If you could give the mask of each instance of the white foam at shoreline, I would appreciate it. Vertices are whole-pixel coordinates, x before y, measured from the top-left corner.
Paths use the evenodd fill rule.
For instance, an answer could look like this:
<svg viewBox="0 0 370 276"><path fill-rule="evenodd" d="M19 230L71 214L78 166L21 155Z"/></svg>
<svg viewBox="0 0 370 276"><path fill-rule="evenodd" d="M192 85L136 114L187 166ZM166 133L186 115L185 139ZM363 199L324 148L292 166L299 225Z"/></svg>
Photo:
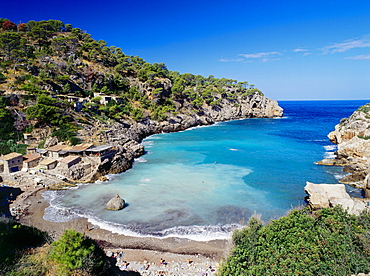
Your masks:
<svg viewBox="0 0 370 276"><path fill-rule="evenodd" d="M335 179L339 180L346 176L347 175L349 174L334 174Z"/></svg>
<svg viewBox="0 0 370 276"><path fill-rule="evenodd" d="M71 209L63 207L61 207L54 203L59 197L58 196L58 192L56 191L48 191L43 193L42 192L42 197L49 202L50 206L49 206L44 210L44 214L43 218L48 221L57 222L66 222L71 221L80 217L76 215Z"/></svg>
<svg viewBox="0 0 370 276"><path fill-rule="evenodd" d="M138 233L121 224L113 222L105 221L94 216L95 215L81 214L69 208L61 207L56 203L60 197L58 191L47 191L42 194L43 198L49 202L50 206L45 209L45 213L43 217L45 220L53 222L67 222L83 217L87 218L90 223L100 228L115 233L135 237L153 237L163 239L171 237L174 238L183 238L198 241L207 241L221 239L230 239L232 234L233 230L241 227L240 225L234 224L209 226L200 226L196 225L192 226L178 226L167 229L151 234ZM150 182L150 179L143 179L144 182Z"/></svg>
<svg viewBox="0 0 370 276"><path fill-rule="evenodd" d="M163 239L170 238L183 238L192 240L197 241L207 241L223 239L230 239L232 235L233 230L242 227L236 224L232 225L216 226L180 226L167 229L159 232L155 235L137 233L127 228L123 225L117 223L105 221L93 217L89 217L88 221L102 229L107 230L113 233L120 234L127 236L138 237L145 237Z"/></svg>
<svg viewBox="0 0 370 276"><path fill-rule="evenodd" d="M334 152L325 152L324 154L324 158L327 159L334 159L336 156Z"/></svg>
<svg viewBox="0 0 370 276"><path fill-rule="evenodd" d="M327 145L323 147L325 148L324 149L327 151L333 151L337 150L337 145Z"/></svg>
<svg viewBox="0 0 370 276"><path fill-rule="evenodd" d="M83 217L87 218L90 223L100 228L115 233L135 237L154 237L159 239L163 239L171 237L174 238L183 238L198 241L207 241L221 239L230 239L233 230L241 227L240 225L234 224L210 226L200 226L196 225L192 226L178 226L163 230L156 233L150 234L139 233L132 230L121 224L102 220L92 215L78 213L69 208L61 207L56 203L59 197L57 191L47 191L41 195L49 202L50 206L45 209L45 213L43 217L45 220L53 222L67 222Z"/></svg>
<svg viewBox="0 0 370 276"><path fill-rule="evenodd" d="M143 157L142 156L140 157L135 159L134 161L140 163L144 163L148 161Z"/></svg>

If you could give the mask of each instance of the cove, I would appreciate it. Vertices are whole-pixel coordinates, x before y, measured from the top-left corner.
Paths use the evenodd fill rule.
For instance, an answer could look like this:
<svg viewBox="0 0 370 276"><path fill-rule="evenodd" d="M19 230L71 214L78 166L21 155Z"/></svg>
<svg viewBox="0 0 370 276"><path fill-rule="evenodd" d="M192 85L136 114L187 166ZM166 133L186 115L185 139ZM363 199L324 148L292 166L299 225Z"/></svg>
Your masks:
<svg viewBox="0 0 370 276"><path fill-rule="evenodd" d="M233 229L244 223L254 214L259 214L264 221L280 217L292 208L304 205L304 188L306 181L317 183L337 183L338 178L342 173L340 168L319 166L314 163L333 153L335 146L331 144L326 136L342 118L350 116L364 101L294 101L278 103L285 109L285 117L278 119L248 119L218 123L211 126L195 128L181 132L153 135L142 141L147 153L135 162L133 169L121 174L110 176L110 181L85 185L66 191L50 191L44 195L52 202L45 215L45 219L58 221L71 219L76 216L85 216L100 227L128 235L166 237L171 236L205 240L228 237ZM105 203L117 193L129 204L126 208L117 212L105 210Z"/></svg>

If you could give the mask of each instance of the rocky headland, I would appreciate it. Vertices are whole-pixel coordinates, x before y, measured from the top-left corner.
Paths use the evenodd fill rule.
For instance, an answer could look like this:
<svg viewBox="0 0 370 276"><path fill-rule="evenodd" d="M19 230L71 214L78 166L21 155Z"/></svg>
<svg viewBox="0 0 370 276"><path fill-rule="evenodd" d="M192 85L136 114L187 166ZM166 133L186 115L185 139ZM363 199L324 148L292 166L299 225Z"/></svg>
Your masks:
<svg viewBox="0 0 370 276"><path fill-rule="evenodd" d="M363 105L348 118L342 119L339 124L335 126L335 130L329 133L328 138L329 136L330 141L338 146L334 159L324 159L317 164L326 165L343 166L343 171L348 174L342 178L339 182L352 185L359 188L363 188L365 192L365 197L370 198L370 127L370 104Z"/></svg>
<svg viewBox="0 0 370 276"><path fill-rule="evenodd" d="M368 210L370 194L370 103L360 107L348 118L343 118L338 125L335 126L335 130L327 134L331 142L337 145L337 150L333 159L324 159L318 162L319 165L336 166L342 166L345 173L348 173L344 177L340 179L341 184L317 184L306 182L305 191L308 195L306 199L310 208L314 210L340 205L349 213L359 215L363 210ZM349 195L346 190L345 184L347 184L363 190L365 198L354 198Z"/></svg>

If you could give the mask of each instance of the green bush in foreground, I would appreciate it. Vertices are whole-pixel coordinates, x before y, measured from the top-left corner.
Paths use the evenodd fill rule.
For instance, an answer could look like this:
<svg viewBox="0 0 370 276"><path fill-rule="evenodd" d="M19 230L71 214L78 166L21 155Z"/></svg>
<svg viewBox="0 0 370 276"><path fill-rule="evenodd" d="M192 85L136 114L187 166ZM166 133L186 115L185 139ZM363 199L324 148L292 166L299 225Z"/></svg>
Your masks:
<svg viewBox="0 0 370 276"><path fill-rule="evenodd" d="M47 233L41 231L34 227L25 226L18 223L11 219L1 217L0 220L0 275L8 275L6 274L1 274L9 270L13 269L12 268L22 256L24 252L28 249L43 245L47 241L50 239Z"/></svg>
<svg viewBox="0 0 370 276"><path fill-rule="evenodd" d="M234 246L227 260L220 268L219 275L304 275L349 275L362 272L367 274L370 270L370 216L367 212L358 216L350 215L340 208L336 207L321 210L313 214L309 213L307 209L293 211L288 215L263 226L258 219L252 218L245 229L235 231L233 238Z"/></svg>
<svg viewBox="0 0 370 276"><path fill-rule="evenodd" d="M68 229L64 233L58 241L53 242L50 257L59 267L60 275L69 275L73 274L82 275L98 275L98 272L102 270L103 264L103 251L96 245L94 241L71 229Z"/></svg>

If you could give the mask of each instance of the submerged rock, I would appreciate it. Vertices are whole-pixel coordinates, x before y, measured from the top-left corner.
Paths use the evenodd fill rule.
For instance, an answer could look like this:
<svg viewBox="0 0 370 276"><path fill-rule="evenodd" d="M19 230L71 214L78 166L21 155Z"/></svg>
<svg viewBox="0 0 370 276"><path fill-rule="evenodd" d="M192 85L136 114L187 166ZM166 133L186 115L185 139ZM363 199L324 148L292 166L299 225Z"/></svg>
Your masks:
<svg viewBox="0 0 370 276"><path fill-rule="evenodd" d="M115 197L110 200L109 201L106 206L106 209L109 210L119 210L123 209L125 205L125 201L117 194Z"/></svg>

